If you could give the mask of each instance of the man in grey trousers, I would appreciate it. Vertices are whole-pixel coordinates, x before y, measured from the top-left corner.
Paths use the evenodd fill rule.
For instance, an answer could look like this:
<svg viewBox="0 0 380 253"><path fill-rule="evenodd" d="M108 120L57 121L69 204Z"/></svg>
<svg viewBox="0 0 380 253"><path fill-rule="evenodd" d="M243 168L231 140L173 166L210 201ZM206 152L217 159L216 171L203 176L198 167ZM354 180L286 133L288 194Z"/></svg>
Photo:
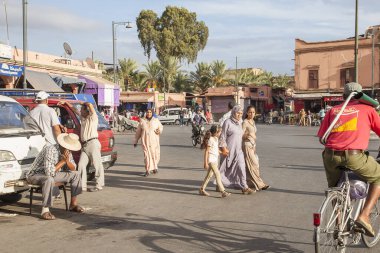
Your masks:
<svg viewBox="0 0 380 253"><path fill-rule="evenodd" d="M82 187L83 191L95 192L102 190L105 184L104 173L104 169L103 164L101 160L101 145L98 139L98 133L97 129L98 125L98 117L94 108L92 104L88 102L80 102L81 106L80 112L68 102L61 102L61 104L65 104L73 108L74 112L80 117L81 125L81 134L80 138L82 143L82 150L79 161L78 166L78 170L81 174L82 178ZM91 189L87 189L87 173L86 169L89 162L93 165L95 169L96 187Z"/></svg>
<svg viewBox="0 0 380 253"><path fill-rule="evenodd" d="M80 174L76 170L76 166L71 151L77 151L81 149L81 145L79 141L79 137L75 134L61 133L63 134L58 135L57 140L58 144L50 145L45 146L39 154L32 165L30 170L27 172L26 176L28 183L35 185L41 185L42 187L43 205L41 214L41 218L47 220L54 220L55 216L51 213L49 208L52 207L52 203L53 189L56 183L71 183L71 194L70 211L82 213L85 210L77 204L77 197L82 191Z"/></svg>

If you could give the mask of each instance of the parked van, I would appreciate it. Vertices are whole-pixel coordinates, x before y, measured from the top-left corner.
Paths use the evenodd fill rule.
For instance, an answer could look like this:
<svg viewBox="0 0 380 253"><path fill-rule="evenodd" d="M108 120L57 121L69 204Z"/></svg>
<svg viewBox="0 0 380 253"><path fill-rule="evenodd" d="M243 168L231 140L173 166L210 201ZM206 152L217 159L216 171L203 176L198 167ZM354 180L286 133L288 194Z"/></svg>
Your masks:
<svg viewBox="0 0 380 253"><path fill-rule="evenodd" d="M189 117L188 118L188 113L187 108L183 108L177 107L175 108L169 108L162 111L158 117L158 118L162 124L174 124L179 125L180 123L179 114L181 110L181 108L184 116L184 123L188 121Z"/></svg>
<svg viewBox="0 0 380 253"><path fill-rule="evenodd" d="M75 113L72 108L66 105L58 105L59 102L66 101L72 104L76 108L80 110L81 106L78 99L85 100L88 102L94 103L92 95L90 101L86 94L58 93L49 93L48 106L54 108L62 125L66 127L69 133L74 133L80 136L81 125L79 117ZM115 142L113 133L109 124L105 120L104 118L97 109L96 103L94 107L98 116L98 138L101 145L101 157L103 164L105 170L113 166L117 159L117 152L113 150ZM24 89L26 90L18 89L0 89L0 94L14 98L18 102L28 111L29 111L36 107L38 104L34 102L35 98L35 94L40 90ZM88 180L91 181L95 176L95 171L94 167L89 165L88 170ZM80 156L80 151L73 153L74 159L78 164Z"/></svg>
<svg viewBox="0 0 380 253"><path fill-rule="evenodd" d="M0 199L4 202L15 202L23 198L21 193L28 190L28 188L25 182L25 173L29 170L31 165L45 144L45 140L41 131L37 124L24 107L13 99L5 96L0 95L0 180Z"/></svg>

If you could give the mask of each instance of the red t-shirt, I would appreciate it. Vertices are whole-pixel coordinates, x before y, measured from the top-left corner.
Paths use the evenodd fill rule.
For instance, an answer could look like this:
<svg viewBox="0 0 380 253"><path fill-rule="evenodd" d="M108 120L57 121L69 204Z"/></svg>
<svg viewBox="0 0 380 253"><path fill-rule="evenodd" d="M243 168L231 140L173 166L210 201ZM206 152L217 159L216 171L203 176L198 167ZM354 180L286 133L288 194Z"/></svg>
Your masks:
<svg viewBox="0 0 380 253"><path fill-rule="evenodd" d="M354 101L349 103L333 128L326 142L325 147L335 150L351 150L355 149L366 150L368 146L370 134L370 130L374 131L380 137L380 118L379 116L373 107ZM339 112L343 104L331 108L327 113L318 132L318 137L322 138L322 137L327 130L331 123Z"/></svg>

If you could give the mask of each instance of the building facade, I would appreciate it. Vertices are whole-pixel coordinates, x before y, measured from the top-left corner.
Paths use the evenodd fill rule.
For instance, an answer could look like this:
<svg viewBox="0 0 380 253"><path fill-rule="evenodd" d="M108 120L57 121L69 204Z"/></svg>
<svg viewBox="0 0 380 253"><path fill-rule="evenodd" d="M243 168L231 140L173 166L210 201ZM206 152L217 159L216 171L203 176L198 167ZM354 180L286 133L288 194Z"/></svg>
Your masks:
<svg viewBox="0 0 380 253"><path fill-rule="evenodd" d="M344 84L355 80L354 52L355 38L349 38L344 40L315 42L306 42L300 39L295 39L295 91L294 98L298 108L307 107L306 109L316 109L326 105L342 101L342 93ZM365 34L359 37L358 49L358 81L363 87L366 93L375 97L380 97L380 54L379 45L380 37L379 26L375 26L366 30Z"/></svg>

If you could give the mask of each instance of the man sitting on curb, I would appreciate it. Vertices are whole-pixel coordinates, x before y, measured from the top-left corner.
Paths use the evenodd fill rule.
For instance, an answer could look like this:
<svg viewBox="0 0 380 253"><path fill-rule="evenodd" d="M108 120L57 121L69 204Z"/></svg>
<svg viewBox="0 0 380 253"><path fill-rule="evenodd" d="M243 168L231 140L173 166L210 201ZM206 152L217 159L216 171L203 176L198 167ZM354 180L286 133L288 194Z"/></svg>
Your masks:
<svg viewBox="0 0 380 253"><path fill-rule="evenodd" d="M51 214L49 208L52 207L52 194L55 183L71 183L71 194L70 211L81 213L85 210L77 204L77 196L82 193L81 178L79 172L76 171L76 166L71 151L77 151L81 149L81 145L79 141L79 137L75 134L61 133L63 134L58 135L57 140L58 144L43 147L44 148L39 154L32 165L30 171L27 172L26 176L28 183L42 186L43 205L41 214L41 218L47 220L54 220L55 216Z"/></svg>

